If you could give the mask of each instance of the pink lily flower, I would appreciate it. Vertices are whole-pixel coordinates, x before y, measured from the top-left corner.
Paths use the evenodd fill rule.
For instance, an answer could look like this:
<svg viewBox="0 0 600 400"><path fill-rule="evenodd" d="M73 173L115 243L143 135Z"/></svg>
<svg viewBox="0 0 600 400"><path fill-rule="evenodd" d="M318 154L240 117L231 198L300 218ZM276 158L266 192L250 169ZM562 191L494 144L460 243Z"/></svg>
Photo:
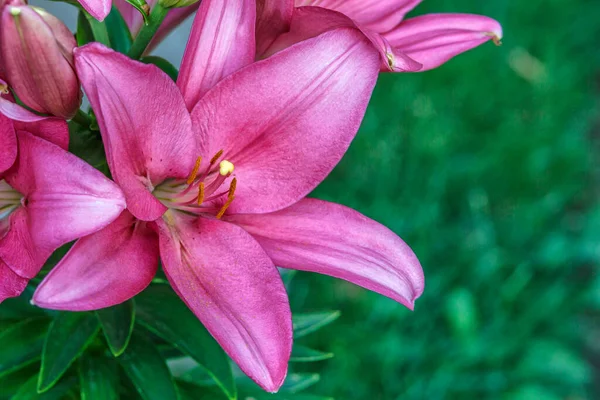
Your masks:
<svg viewBox="0 0 600 400"><path fill-rule="evenodd" d="M112 222L125 209L125 200L121 191L116 185L83 161L55 145L27 132L30 125L19 126L15 134L13 124L0 114L0 131L12 131L18 142L19 152L14 165L0 176L0 303L7 298L20 295L29 280L37 274L53 251L65 244L78 238L95 232ZM48 173L50 166L53 173Z"/></svg>
<svg viewBox="0 0 600 400"><path fill-rule="evenodd" d="M381 56L381 71L408 72L425 71L438 67L455 56L491 40L499 44L502 37L502 28L498 22L485 16L466 14L429 14L404 20L405 15L421 2L421 0L348 0L344 1L330 0L264 0L265 6L259 10L257 32L258 56L264 58L294 43L342 26L353 27L361 31L371 42ZM280 34L286 26L290 32Z"/></svg>
<svg viewBox="0 0 600 400"><path fill-rule="evenodd" d="M9 92L7 83L0 78L0 175L11 167L17 158L17 133L22 130L54 143L67 151L69 140L69 133L67 123L63 120L52 117L41 117L21 107L14 102L12 97Z"/></svg>

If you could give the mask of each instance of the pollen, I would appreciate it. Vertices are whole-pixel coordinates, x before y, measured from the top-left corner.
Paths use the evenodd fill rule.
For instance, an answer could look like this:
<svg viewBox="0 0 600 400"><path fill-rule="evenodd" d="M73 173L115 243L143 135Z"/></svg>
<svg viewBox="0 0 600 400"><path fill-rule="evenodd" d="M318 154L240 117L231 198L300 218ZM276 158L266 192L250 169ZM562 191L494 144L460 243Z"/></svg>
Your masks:
<svg viewBox="0 0 600 400"><path fill-rule="evenodd" d="M204 182L201 182L199 185L197 204L201 206L204 201L205 193L205 186Z"/></svg>
<svg viewBox="0 0 600 400"><path fill-rule="evenodd" d="M210 162L211 165L215 163L221 157L223 153L223 151L222 149L216 153L213 157Z"/></svg>
<svg viewBox="0 0 600 400"><path fill-rule="evenodd" d="M225 176L229 175L229 174L233 173L234 169L234 164L227 160L224 160L220 162L219 167L219 171L220 175Z"/></svg>
<svg viewBox="0 0 600 400"><path fill-rule="evenodd" d="M195 165L189 177L188 178L186 183L189 185L191 185L195 180L200 167L202 161L202 157L198 157L196 161Z"/></svg>
<svg viewBox="0 0 600 400"><path fill-rule="evenodd" d="M235 198L235 196L234 196L237 184L237 180L235 177L231 182L229 190L227 199L225 203L221 208L216 217L218 219L222 218L222 217L231 204Z"/></svg>

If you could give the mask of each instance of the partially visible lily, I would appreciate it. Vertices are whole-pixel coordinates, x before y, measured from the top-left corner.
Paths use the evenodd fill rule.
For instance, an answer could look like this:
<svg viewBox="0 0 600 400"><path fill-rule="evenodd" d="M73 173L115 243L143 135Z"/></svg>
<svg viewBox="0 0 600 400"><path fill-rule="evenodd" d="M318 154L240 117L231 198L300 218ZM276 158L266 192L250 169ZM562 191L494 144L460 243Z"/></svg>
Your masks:
<svg viewBox="0 0 600 400"><path fill-rule="evenodd" d="M111 172L127 198L128 212L101 232L80 240L39 286L33 301L41 307L68 310L88 310L111 306L131 298L149 284L158 265L158 251L171 285L243 371L268 391L277 391L285 378L292 344L292 325L287 295L275 265L314 271L340 277L393 298L411 308L423 289L422 269L412 251L393 232L347 208L318 200L301 200L322 181L342 157L361 123L379 68L379 57L356 29L338 29L299 43L261 62L239 61L237 55L254 52L254 42L235 43L235 28L254 30L254 25L241 23L247 14L236 10L240 2L204 1L199 11L183 63L200 76L178 81L179 89L163 72L151 65L140 64L95 43L76 50L76 68L100 124ZM252 16L255 3L244 0L244 10ZM238 62L239 71L231 73L229 62ZM193 50L207 48L214 41L213 53Z"/></svg>
<svg viewBox="0 0 600 400"><path fill-rule="evenodd" d="M0 60L5 75L21 101L35 111L56 116L65 119L70 119L76 112L80 104L82 96L74 69L72 52L76 42L73 35L60 20L40 8L29 6L21 0L8 0L2 9L0 28Z"/></svg>
<svg viewBox="0 0 600 400"><path fill-rule="evenodd" d="M17 157L17 132L22 131L26 131L51 142L67 150L69 141L69 133L67 123L63 120L52 117L41 117L17 105L10 94L7 83L0 78L0 175L12 166Z"/></svg>
<svg viewBox="0 0 600 400"><path fill-rule="evenodd" d="M0 176L0 303L7 298L20 295L29 280L37 274L49 256L59 247L80 237L94 233L111 223L125 209L125 200L120 189L98 171L70 153L24 130L17 130L16 135L19 151L14 165ZM0 130L11 129L12 125L6 123L6 117L0 115Z"/></svg>
<svg viewBox="0 0 600 400"><path fill-rule="evenodd" d="M271 18L259 12L258 21L266 21L257 27L258 57L263 58L295 43L342 26L354 27L363 33L380 53L383 71L406 72L426 71L437 67L455 56L491 40L499 44L502 37L502 28L498 22L485 16L466 14L429 14L404 20L405 15L421 2L421 0L294 0L265 0L263 10L279 9L278 13L272 13ZM268 30L269 34L265 34L265 26L289 26L289 32L281 34L273 30Z"/></svg>

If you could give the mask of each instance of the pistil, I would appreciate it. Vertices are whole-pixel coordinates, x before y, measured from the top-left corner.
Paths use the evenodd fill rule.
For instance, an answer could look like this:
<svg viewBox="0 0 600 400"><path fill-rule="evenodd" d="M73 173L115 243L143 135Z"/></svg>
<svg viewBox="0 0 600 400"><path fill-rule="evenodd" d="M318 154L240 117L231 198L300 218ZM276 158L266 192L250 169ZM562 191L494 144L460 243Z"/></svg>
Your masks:
<svg viewBox="0 0 600 400"><path fill-rule="evenodd" d="M9 217L11 213L15 211L21 204L23 197L19 192L14 189L4 180L0 180L0 237L4 236L10 225L9 221Z"/></svg>

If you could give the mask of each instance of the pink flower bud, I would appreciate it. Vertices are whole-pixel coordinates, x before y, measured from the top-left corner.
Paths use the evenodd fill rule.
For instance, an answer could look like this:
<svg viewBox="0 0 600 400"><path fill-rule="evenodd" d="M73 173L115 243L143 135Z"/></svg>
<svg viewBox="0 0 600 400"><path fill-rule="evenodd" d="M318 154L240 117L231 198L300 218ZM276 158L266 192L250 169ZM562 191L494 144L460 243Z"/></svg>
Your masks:
<svg viewBox="0 0 600 400"><path fill-rule="evenodd" d="M1 12L0 29L1 66L11 87L20 100L35 111L68 119L76 113L81 101L81 93L73 62L73 52L76 42L72 34L61 21L40 8L29 6L19 0L0 0L5 2Z"/></svg>

